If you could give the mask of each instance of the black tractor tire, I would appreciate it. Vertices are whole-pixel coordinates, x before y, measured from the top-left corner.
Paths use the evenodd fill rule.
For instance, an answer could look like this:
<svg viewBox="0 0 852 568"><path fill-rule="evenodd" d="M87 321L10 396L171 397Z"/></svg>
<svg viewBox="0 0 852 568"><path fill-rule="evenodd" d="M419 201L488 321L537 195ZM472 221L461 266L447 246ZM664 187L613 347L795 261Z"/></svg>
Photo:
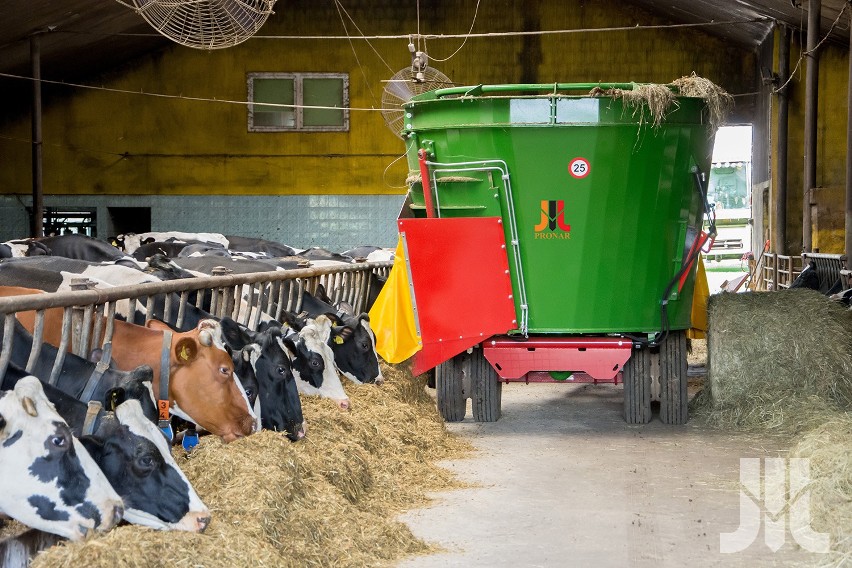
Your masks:
<svg viewBox="0 0 852 568"><path fill-rule="evenodd" d="M437 406L439 412L446 422L458 422L464 419L466 412L466 395L464 391L464 371L468 354L463 353L435 367L435 379Z"/></svg>
<svg viewBox="0 0 852 568"><path fill-rule="evenodd" d="M671 331L660 345L660 418L663 423L676 425L686 423L688 419L688 378L687 343L686 332L682 330Z"/></svg>
<svg viewBox="0 0 852 568"><path fill-rule="evenodd" d="M475 348L470 355L470 365L472 392L471 396L473 415L475 422L496 422L501 416L502 389L503 385L491 364L485 359L482 348Z"/></svg>
<svg viewBox="0 0 852 568"><path fill-rule="evenodd" d="M646 346L633 350L630 358L626 363L623 369L624 399L624 417L626 422L630 424L645 424L650 422L652 418L651 397L652 382L651 371L651 356L650 349Z"/></svg>

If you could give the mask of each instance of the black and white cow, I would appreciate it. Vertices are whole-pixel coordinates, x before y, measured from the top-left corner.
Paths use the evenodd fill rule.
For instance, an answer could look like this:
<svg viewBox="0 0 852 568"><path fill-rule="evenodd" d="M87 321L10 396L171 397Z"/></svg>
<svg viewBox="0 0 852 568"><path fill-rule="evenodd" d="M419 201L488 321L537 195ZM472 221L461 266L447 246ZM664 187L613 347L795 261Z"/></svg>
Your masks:
<svg viewBox="0 0 852 568"><path fill-rule="evenodd" d="M296 382L292 370L291 355L299 349L290 339L284 339L281 326L269 325L261 332L253 332L229 318L222 318L221 323L222 335L227 344L237 352L235 357L247 358L254 372L258 387L258 397L262 427L269 430L285 432L290 441L301 440L305 435L304 420ZM235 361L235 373L238 366Z"/></svg>
<svg viewBox="0 0 852 568"><path fill-rule="evenodd" d="M20 240L13 240L0 243L0 259L7 258L19 258L23 257L51 255L52 251L45 245L33 239L22 239Z"/></svg>
<svg viewBox="0 0 852 568"><path fill-rule="evenodd" d="M233 253L247 253L266 256L267 257L284 257L296 254L297 250L290 246L280 243L259 238L246 237L230 235L225 236L228 242L227 249Z"/></svg>
<svg viewBox="0 0 852 568"><path fill-rule="evenodd" d="M84 235L74 234L68 234L41 238L37 240L49 249L52 255L67 258L92 262L106 262L138 268L140 264L134 258L129 256L117 248L104 241Z"/></svg>
<svg viewBox="0 0 852 568"><path fill-rule="evenodd" d="M112 363L108 368L70 353L65 353L63 363L55 383L56 387L76 399L96 400L107 406L117 400L117 393L121 393L121 398L132 398L139 401L144 415L155 425L157 421L158 411L152 386L153 382L153 373L151 367L144 365L127 372L114 368ZM22 369L27 365L33 342L33 338L20 322L15 319L15 327L12 337L12 349L10 361ZM43 380L49 380L58 351L56 347L47 343L43 343L33 367L31 373ZM0 335L4 331L4 322L0 320ZM97 380L89 384L89 379L94 376Z"/></svg>
<svg viewBox="0 0 852 568"><path fill-rule="evenodd" d="M47 384L42 384L45 394L93 459L123 502L124 518L128 522L163 530L203 531L209 523L210 513L172 457L169 446L159 429L143 413L138 400L128 398L115 406L113 411L101 411L94 415L90 428L91 432L85 431L88 405ZM5 374L2 385L6 388L25 379L26 373L13 365Z"/></svg>
<svg viewBox="0 0 852 568"><path fill-rule="evenodd" d="M351 405L334 365L334 354L328 344L332 326L331 320L325 314L309 320L298 331L288 326L281 329L285 339L289 339L294 347L292 362L292 369L299 393L308 395L330 398L343 410L349 410ZM278 322L267 322L267 326L276 326Z"/></svg>
<svg viewBox="0 0 852 568"><path fill-rule="evenodd" d="M125 251L126 254L131 255L142 245L155 242L178 243L192 244L197 243L217 243L223 246L227 246L227 240L222 234L216 233L193 233L170 231L172 232L163 232L129 233L117 235L114 240L117 247Z"/></svg>
<svg viewBox="0 0 852 568"><path fill-rule="evenodd" d="M0 392L0 479L4 482L0 493L0 513L11 517L28 526L75 540L83 539L91 530L105 531L116 525L124 513L122 500L82 444L73 437L67 424L56 411L43 392L42 385L36 377L28 376L17 382L12 390Z"/></svg>
<svg viewBox="0 0 852 568"><path fill-rule="evenodd" d="M333 353L335 365L339 372L355 383L382 383L383 379L376 349L375 335L369 324L369 316L365 313L355 316L348 304L343 303L339 309L307 292L303 292L301 311L311 317L316 317L323 314L332 319L335 324L331 329L328 344ZM299 330L304 324L304 319L288 315L288 323ZM321 286L318 291L323 294Z"/></svg>

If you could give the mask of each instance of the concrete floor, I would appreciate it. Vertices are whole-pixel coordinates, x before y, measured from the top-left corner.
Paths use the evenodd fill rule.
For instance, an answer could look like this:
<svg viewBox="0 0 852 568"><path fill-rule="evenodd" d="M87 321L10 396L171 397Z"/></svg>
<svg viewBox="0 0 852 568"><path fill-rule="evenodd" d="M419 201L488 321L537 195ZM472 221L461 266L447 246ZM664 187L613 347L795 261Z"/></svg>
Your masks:
<svg viewBox="0 0 852 568"><path fill-rule="evenodd" d="M407 559L398 565L403 568L463 567L634 567L737 566L750 567L813 565L821 558L798 549L790 538L775 554L764 544L762 529L754 543L742 553L720 554L720 533L735 531L739 525L739 458L744 457L784 457L785 443L738 434L719 432L692 422L685 426L667 426L656 420L645 426L630 426L622 420L622 388L609 385L515 384L504 385L501 421L487 424L473 422L469 411L464 422L447 425L450 430L470 440L478 450L471 458L442 464L478 487L435 494L433 507L409 512L402 516L418 537L444 547L445 553Z"/></svg>

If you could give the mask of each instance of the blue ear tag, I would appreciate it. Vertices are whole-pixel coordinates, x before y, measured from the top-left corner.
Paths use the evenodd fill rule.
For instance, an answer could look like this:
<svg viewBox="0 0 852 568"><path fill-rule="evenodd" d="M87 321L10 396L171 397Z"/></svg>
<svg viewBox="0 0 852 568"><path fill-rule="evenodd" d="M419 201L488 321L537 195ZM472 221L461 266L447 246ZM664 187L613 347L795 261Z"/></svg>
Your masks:
<svg viewBox="0 0 852 568"><path fill-rule="evenodd" d="M170 445L171 445L174 439L174 433L170 421L164 420L159 420L158 426Z"/></svg>
<svg viewBox="0 0 852 568"><path fill-rule="evenodd" d="M199 441L199 437L195 429L187 429L184 433L182 443L182 447L187 451L189 451L197 445Z"/></svg>

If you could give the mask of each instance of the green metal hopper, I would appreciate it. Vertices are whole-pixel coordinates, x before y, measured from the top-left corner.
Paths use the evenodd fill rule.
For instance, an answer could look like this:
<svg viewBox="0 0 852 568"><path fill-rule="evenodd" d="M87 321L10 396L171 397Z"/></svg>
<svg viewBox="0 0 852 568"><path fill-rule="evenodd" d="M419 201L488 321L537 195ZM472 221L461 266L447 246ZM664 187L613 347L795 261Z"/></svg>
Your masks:
<svg viewBox="0 0 852 568"><path fill-rule="evenodd" d="M458 219L496 219L501 223L514 315L507 330L504 323L487 325L484 336L455 338L455 353L444 344L430 362L444 364L448 357L472 355L469 347L495 335L497 339L481 349L501 380L531 380L530 372L547 373L554 378L565 372L587 372L584 368L534 368L543 365L588 365L578 361L579 354L595 348L594 342L622 340L618 356L603 357L615 377L591 377L616 383L644 370L643 356L631 358L643 369L630 369L631 351L647 350L650 358L671 342L680 351L684 329L689 329L696 255L705 238L700 232L707 203L702 174L709 171L714 131L708 124L707 102L700 98L676 96L658 123L646 104L611 95L632 89L632 84L554 84L459 87L424 93L405 104L404 130L411 183L408 201L400 220L402 233L417 220L431 218L427 238L407 242L407 257L416 268L418 256L442 254L467 259L480 253L466 249L463 242L443 243L440 221ZM546 341L551 349L536 362L524 363L524 377L513 377L496 346L512 347L504 338ZM429 342L446 339L429 337L430 319L442 317L427 307L447 300L438 286L418 287L418 270L412 271L412 283L427 360ZM553 357L560 338L575 343L590 340L589 347L565 347L576 356ZM495 286L490 279L477 285L462 305L476 305L477 290ZM675 365L682 367L685 398L685 354ZM465 276L476 283L481 268ZM476 306L474 313L481 314L489 306Z"/></svg>

